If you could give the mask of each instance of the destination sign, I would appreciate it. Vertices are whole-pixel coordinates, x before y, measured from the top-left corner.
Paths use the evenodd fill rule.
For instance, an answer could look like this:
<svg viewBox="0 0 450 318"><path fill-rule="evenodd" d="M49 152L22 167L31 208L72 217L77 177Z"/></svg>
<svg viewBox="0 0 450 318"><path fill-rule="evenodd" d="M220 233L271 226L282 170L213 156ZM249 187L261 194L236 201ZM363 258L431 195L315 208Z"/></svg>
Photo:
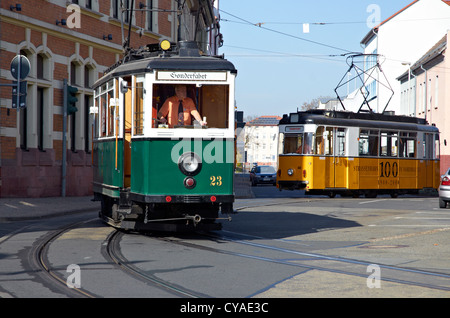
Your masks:
<svg viewBox="0 0 450 318"><path fill-rule="evenodd" d="M196 81L227 81L227 72L200 72L178 71L157 71L157 80L166 80L183 81L187 80Z"/></svg>

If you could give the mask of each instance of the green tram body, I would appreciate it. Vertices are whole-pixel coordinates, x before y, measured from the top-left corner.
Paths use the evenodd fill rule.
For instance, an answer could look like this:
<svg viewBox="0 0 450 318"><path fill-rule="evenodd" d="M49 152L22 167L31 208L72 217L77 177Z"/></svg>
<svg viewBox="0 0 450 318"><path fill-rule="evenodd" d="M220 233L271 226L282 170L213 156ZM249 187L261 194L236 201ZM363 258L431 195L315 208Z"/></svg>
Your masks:
<svg viewBox="0 0 450 318"><path fill-rule="evenodd" d="M216 230L222 227L217 221L220 212L228 216L233 212L234 190L234 80L237 72L232 64L223 58L200 55L190 42L180 44L179 51L167 52L148 52L114 68L95 83L95 117L93 154L94 168L94 198L101 201L100 217L111 225L124 229L173 231L192 230ZM171 87L179 84L188 85L193 99L202 116L207 115L207 127L192 127L162 128L156 119L156 114L166 98L173 94ZM189 161L194 158L199 162L197 171L189 171L185 169L195 165L183 164L182 159Z"/></svg>

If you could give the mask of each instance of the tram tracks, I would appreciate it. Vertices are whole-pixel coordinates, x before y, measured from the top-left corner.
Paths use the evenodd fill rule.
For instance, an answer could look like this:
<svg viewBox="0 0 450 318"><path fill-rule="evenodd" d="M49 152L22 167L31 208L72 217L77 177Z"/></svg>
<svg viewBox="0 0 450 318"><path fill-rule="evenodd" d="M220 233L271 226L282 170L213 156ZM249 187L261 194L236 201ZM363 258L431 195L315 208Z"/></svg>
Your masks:
<svg viewBox="0 0 450 318"><path fill-rule="evenodd" d="M76 222L49 232L34 243L28 255L28 263L32 270L36 273L48 283L59 290L65 295L72 297L80 297L95 298L97 296L81 288L70 288L65 278L58 274L57 269L52 268L47 256L50 245L59 237L65 233L75 228L92 220Z"/></svg>
<svg viewBox="0 0 450 318"><path fill-rule="evenodd" d="M375 266L379 267L381 271L381 281L421 287L445 291L450 291L450 274L411 268L380 264L375 264L370 262L340 257L308 252L265 244L253 242L249 240L236 239L225 235L209 234L205 235L211 239L248 246L253 249L246 253L212 247L177 239L164 238L158 237L153 239L161 240L186 247L238 257L296 267L309 270L315 270L339 274L354 276L367 279L369 276L368 268ZM273 252L290 255L283 257L277 257L263 256L262 250L267 250Z"/></svg>
<svg viewBox="0 0 450 318"><path fill-rule="evenodd" d="M77 298L97 298L102 296L83 288L82 286L74 288L70 286L64 274L62 274L63 269L59 266L54 266L49 259L49 251L52 244L65 234L97 219L98 218L68 224L56 229L49 231L34 242L27 254L26 261L30 271L43 285L61 295ZM192 298L205 297L209 296L196 293L162 280L139 269L131 264L131 262L124 258L120 250L120 241L126 233L120 230L114 230L105 240L102 244L101 252L106 262L113 265L118 269L134 278L155 288L164 290L174 297ZM20 234L23 230L17 230L2 240L0 244L10 239L14 236ZM112 271L111 275L115 275ZM97 283L102 285L102 282ZM124 293L128 292L124 290Z"/></svg>
<svg viewBox="0 0 450 318"><path fill-rule="evenodd" d="M190 237L178 236L173 237L165 236L146 236L153 240L157 240L179 245L190 248L263 262L298 268L300 273L306 270L311 270L348 275L367 279L369 275L366 270L371 263L337 256L330 256L323 254L308 252L305 246L290 241L280 240L271 240L265 243L263 237L255 237L238 233L223 231L218 233L208 233L196 234L194 241ZM68 288L61 266L53 266L48 254L51 245L66 233L96 219L72 223L49 231L34 242L28 253L28 260L33 274L51 283L53 290L57 289L59 293L71 297L102 297L94 293L80 288ZM113 230L103 241L99 240L96 244L102 244L101 253L107 264L113 264L115 268L140 281L167 292L174 297L193 298L214 297L183 287L183 281L175 283L162 279L135 265L137 261L132 258L128 259L123 256L120 245L122 240L129 234L119 230ZM381 280L406 285L416 286L444 291L450 291L450 274L433 271L387 265L377 264L382 270ZM29 230L29 226L11 233L0 240L0 244L5 243L16 235L19 235L22 231ZM233 247L234 243L242 247L239 248Z"/></svg>
<svg viewBox="0 0 450 318"><path fill-rule="evenodd" d="M175 296L192 298L207 297L207 295L197 293L158 278L157 277L146 272L133 265L132 262L125 258L120 251L120 241L124 235L124 231L116 230L109 236L107 240L106 253L109 259L121 269L132 276L149 284L168 291Z"/></svg>

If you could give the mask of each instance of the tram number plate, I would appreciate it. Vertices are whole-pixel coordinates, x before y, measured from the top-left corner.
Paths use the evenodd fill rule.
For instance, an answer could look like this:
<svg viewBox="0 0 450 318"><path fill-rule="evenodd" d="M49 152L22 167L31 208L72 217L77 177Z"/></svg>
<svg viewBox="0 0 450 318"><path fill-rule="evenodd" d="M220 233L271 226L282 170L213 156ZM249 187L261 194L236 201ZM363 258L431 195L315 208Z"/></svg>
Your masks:
<svg viewBox="0 0 450 318"><path fill-rule="evenodd" d="M211 182L210 183L211 186L220 186L218 187L222 186L223 182L222 181L222 177L220 176L211 176L210 179Z"/></svg>
<svg viewBox="0 0 450 318"><path fill-rule="evenodd" d="M391 176L395 178L398 176L398 171L399 171L397 162L393 162L391 165L391 163L387 161L388 162L380 162L380 176L381 178L385 177L389 177Z"/></svg>

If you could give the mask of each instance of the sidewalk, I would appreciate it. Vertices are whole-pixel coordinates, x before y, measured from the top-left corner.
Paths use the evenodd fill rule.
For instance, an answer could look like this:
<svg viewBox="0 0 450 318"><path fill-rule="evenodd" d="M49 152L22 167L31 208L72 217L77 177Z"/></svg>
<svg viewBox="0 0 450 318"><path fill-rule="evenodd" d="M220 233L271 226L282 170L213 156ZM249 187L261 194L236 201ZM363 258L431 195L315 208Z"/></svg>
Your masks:
<svg viewBox="0 0 450 318"><path fill-rule="evenodd" d="M93 195L92 196L80 197L59 197L37 198L0 198L0 222L16 221L23 220L29 220L53 216L66 214L92 211L96 211L100 210L100 201L92 201Z"/></svg>
<svg viewBox="0 0 450 318"><path fill-rule="evenodd" d="M16 221L23 220L29 220L59 215L83 212L96 211L100 210L100 201L92 201L94 195L82 197L59 197L37 198L0 198L0 222ZM254 198L248 175L244 174L236 174L234 179L235 193L235 207L238 202L243 203L248 199Z"/></svg>

